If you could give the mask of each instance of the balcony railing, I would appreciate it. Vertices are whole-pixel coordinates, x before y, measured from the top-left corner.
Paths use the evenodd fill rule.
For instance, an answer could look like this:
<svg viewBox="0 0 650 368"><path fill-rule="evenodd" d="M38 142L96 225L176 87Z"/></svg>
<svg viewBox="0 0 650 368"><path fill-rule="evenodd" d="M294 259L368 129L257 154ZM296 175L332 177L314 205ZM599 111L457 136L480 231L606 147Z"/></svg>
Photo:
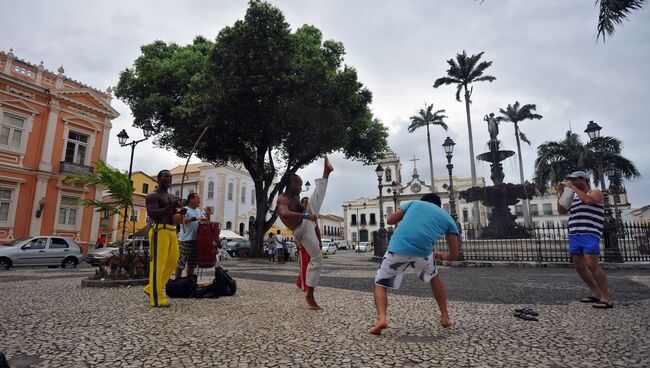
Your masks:
<svg viewBox="0 0 650 368"><path fill-rule="evenodd" d="M80 174L91 174L95 171L93 167L66 161L60 162L60 167L59 172L62 173L75 175Z"/></svg>

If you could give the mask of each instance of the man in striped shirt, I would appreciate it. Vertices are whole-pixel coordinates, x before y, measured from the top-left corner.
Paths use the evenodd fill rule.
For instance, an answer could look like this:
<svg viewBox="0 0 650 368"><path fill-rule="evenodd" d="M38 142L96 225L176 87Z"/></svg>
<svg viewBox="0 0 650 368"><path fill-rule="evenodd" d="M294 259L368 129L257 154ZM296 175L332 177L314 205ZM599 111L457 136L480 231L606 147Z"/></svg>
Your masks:
<svg viewBox="0 0 650 368"><path fill-rule="evenodd" d="M598 261L600 250L600 241L602 237L604 218L604 204L603 193L597 189L591 189L588 174L583 171L575 171L566 177L566 182L557 184L558 198L558 213L563 214L569 213L569 250L576 270L580 277L591 290L591 296L581 299L581 302L591 303L594 308L604 309L613 307L613 303L610 302L606 277ZM562 207L559 200L565 187L573 190L575 194L569 209Z"/></svg>

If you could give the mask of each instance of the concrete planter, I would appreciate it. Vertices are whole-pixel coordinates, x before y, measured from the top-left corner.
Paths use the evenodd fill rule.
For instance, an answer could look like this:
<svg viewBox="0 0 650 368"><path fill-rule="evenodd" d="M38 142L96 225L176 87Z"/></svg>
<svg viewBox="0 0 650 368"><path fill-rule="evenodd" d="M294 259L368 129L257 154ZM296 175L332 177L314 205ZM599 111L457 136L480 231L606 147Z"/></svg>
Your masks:
<svg viewBox="0 0 650 368"><path fill-rule="evenodd" d="M107 279L101 280L84 279L80 281L82 287L94 287L98 288L115 287L138 286L146 285L149 280L147 279L136 279L114 280Z"/></svg>

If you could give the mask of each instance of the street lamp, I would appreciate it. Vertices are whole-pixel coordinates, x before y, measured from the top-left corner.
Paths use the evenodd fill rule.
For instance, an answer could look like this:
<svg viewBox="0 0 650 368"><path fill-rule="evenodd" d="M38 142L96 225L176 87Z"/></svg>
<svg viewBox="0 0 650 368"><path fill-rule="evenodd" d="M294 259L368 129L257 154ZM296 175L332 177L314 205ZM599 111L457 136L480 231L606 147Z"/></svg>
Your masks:
<svg viewBox="0 0 650 368"><path fill-rule="evenodd" d="M605 254L605 260L613 262L621 262L622 260L619 249L616 225L612 217L611 208L609 202L609 194L605 184L605 174L603 168L603 156L602 147L596 144L600 138L601 127L593 121L590 120L585 130L594 146L594 151L597 167L597 173L601 186L604 202L604 232Z"/></svg>
<svg viewBox="0 0 650 368"><path fill-rule="evenodd" d="M391 189L393 193L394 211L397 211L397 200L398 192L400 189L400 184L394 181L391 184Z"/></svg>
<svg viewBox="0 0 650 368"><path fill-rule="evenodd" d="M378 179L379 201L379 208L380 226L378 236L378 244L375 244L375 256L382 256L385 245L386 233L384 220L383 213L383 205L382 184L384 169L379 163L375 171Z"/></svg>
<svg viewBox="0 0 650 368"><path fill-rule="evenodd" d="M459 260L463 261L463 254L460 236L460 229L461 229L456 211L456 207L455 202L453 184L453 174L452 176L453 165L451 162L453 156L453 152L455 143L450 137L447 137L442 145L444 149L446 156L448 164L446 166L448 170L449 180L448 191L449 189L449 204L450 208L451 216L454 220L458 228L459 232Z"/></svg>
<svg viewBox="0 0 650 368"><path fill-rule="evenodd" d="M145 122L142 128L145 138L138 140L134 140L128 143L127 142L129 137L124 128L117 136L119 144L123 147L127 146L131 146L131 151L129 171L128 173L129 181L131 181L133 160L135 147L137 144L146 140L152 135L154 130L152 126L149 122ZM123 242L125 239L126 224L128 215L128 207L126 207L124 215L122 233L121 238Z"/></svg>

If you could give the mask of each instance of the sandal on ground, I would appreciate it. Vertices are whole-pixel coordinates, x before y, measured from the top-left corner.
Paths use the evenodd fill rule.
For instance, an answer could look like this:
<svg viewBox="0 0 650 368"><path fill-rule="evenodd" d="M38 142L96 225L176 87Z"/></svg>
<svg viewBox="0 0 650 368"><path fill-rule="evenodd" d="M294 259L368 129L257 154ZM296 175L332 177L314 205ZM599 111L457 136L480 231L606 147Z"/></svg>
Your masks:
<svg viewBox="0 0 650 368"><path fill-rule="evenodd" d="M588 297L587 297L580 299L580 302L585 303L595 303L600 301L600 297L590 296Z"/></svg>
<svg viewBox="0 0 650 368"><path fill-rule="evenodd" d="M592 304L592 307L598 309L609 309L614 307L614 303L605 301L599 301Z"/></svg>
<svg viewBox="0 0 650 368"><path fill-rule="evenodd" d="M517 313L524 314L532 316L538 316L539 314L532 309L530 308L523 308L519 309L515 309L514 311Z"/></svg>
<svg viewBox="0 0 650 368"><path fill-rule="evenodd" d="M538 319L534 316L528 314L515 312L514 315L515 317L523 319L529 321L538 321Z"/></svg>

